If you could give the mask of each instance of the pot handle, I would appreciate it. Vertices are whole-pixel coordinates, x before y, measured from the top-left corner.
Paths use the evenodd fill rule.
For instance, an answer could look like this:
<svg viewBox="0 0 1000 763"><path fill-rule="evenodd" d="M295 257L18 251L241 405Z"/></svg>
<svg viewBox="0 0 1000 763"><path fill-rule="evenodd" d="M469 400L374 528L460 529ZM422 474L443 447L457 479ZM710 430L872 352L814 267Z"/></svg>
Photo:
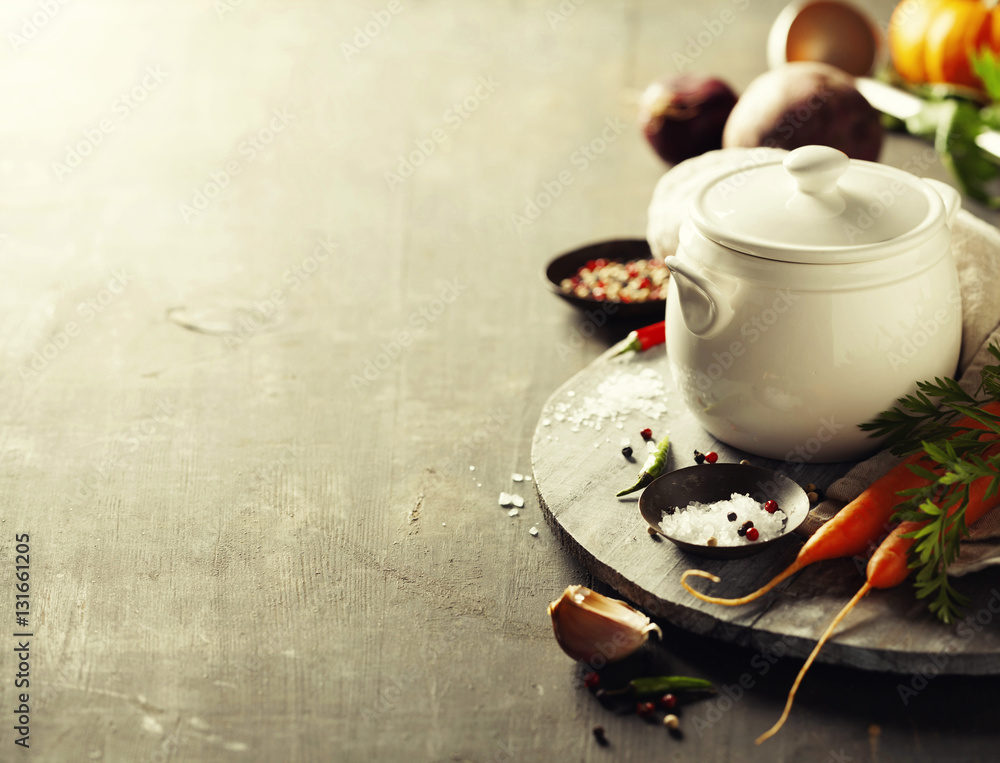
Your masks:
<svg viewBox="0 0 1000 763"><path fill-rule="evenodd" d="M946 211L946 223L949 229L951 229L957 216L962 204L962 198L958 191L952 187L940 181L929 178L924 178L923 181L932 187L942 199L944 203Z"/></svg>
<svg viewBox="0 0 1000 763"><path fill-rule="evenodd" d="M688 265L675 256L667 256L664 262L674 276L680 300L680 310L687 328L695 335L701 338L710 338L720 332L728 323L734 314L728 298L698 268Z"/></svg>

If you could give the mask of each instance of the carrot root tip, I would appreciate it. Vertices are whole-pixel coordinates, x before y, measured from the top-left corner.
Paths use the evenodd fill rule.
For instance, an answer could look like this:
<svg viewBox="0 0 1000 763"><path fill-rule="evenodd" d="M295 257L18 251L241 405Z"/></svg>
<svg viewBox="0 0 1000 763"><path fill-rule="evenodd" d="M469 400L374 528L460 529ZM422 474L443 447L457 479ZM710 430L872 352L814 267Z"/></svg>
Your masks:
<svg viewBox="0 0 1000 763"><path fill-rule="evenodd" d="M705 578L715 583L721 582L721 578L713 574L701 570L689 569L682 574L681 579L681 584L687 588L686 579L690 576L695 576Z"/></svg>
<svg viewBox="0 0 1000 763"><path fill-rule="evenodd" d="M759 745L776 734L782 727L790 714L797 691L805 675L815 660L821 649L832 636L836 628L862 598L871 590L872 586L870 582L866 582L852 598L844 608L839 612L820 637L799 672L789 692L782 714L774 725L755 740L755 745Z"/></svg>
<svg viewBox="0 0 1000 763"><path fill-rule="evenodd" d="M682 574L680 582L683 588L700 600L707 602L724 606L736 606L749 603L761 597L804 566L798 561L791 565L761 588L743 597L728 599L709 596L694 589L687 581L688 576L696 576L706 578L715 583L720 582L720 578L710 573L699 570L687 570Z"/></svg>

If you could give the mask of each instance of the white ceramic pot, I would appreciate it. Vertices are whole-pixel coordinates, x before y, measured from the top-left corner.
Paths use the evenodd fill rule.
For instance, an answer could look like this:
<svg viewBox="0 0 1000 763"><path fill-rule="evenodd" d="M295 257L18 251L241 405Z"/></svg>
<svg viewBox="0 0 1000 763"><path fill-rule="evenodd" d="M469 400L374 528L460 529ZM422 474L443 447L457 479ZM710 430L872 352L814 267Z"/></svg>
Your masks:
<svg viewBox="0 0 1000 763"><path fill-rule="evenodd" d="M916 391L916 381L954 374L961 343L961 302L955 265L949 251L951 226L960 206L960 195L947 185L880 164L850 160L837 150L809 145L760 164L713 177L692 200L690 218L681 229L678 253L665 259L673 274L667 305L667 349L674 380L696 418L716 438L754 454L794 462L830 462L857 458L879 446L857 426L893 405L897 398Z"/></svg>

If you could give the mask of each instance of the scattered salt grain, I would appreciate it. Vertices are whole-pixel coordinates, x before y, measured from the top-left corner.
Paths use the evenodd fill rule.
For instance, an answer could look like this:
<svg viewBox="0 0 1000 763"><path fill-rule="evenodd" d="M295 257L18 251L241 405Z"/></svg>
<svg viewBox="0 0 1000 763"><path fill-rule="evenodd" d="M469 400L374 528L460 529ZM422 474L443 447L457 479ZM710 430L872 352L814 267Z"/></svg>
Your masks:
<svg viewBox="0 0 1000 763"><path fill-rule="evenodd" d="M517 473L513 473L511 477L514 482L522 482L524 478L523 474Z"/></svg>
<svg viewBox="0 0 1000 763"><path fill-rule="evenodd" d="M570 397L574 397L576 393L574 393L576 392L571 390L567 392L567 396Z"/></svg>
<svg viewBox="0 0 1000 763"><path fill-rule="evenodd" d="M550 426L551 424L551 419L549 418L543 418L541 422L543 426Z"/></svg>
<svg viewBox="0 0 1000 763"><path fill-rule="evenodd" d="M661 374L650 368L645 368L637 373L621 370L614 372L598 385L592 394L581 396L582 400L565 401L555 403L543 412L557 421L568 421L576 431L582 425L596 430L605 424L614 423L617 428L623 428L625 419L631 414L640 414L645 420L661 418L667 410L664 400L666 396L666 388ZM572 398L575 394L569 391L567 397Z"/></svg>
<svg viewBox="0 0 1000 763"><path fill-rule="evenodd" d="M762 504L745 494L733 493L729 499L709 504L693 502L685 508L678 507L671 513L663 512L660 527L664 533L674 539L694 544L707 545L710 539L715 538L718 546L723 547L750 545L782 536L788 518L781 509L772 514L765 512ZM751 541L737 533L738 529L750 520L759 533L757 541ZM727 517L734 512L737 518L731 521Z"/></svg>
<svg viewBox="0 0 1000 763"><path fill-rule="evenodd" d="M631 443L630 438L624 436L621 440L620 444L622 447L626 447L631 445Z"/></svg>
<svg viewBox="0 0 1000 763"><path fill-rule="evenodd" d="M532 478L533 479L531 475L524 475L524 481L527 482L532 482Z"/></svg>
<svg viewBox="0 0 1000 763"><path fill-rule="evenodd" d="M482 483L477 483L477 488L481 488L482 487Z"/></svg>
<svg viewBox="0 0 1000 763"><path fill-rule="evenodd" d="M524 506L524 500L522 496L515 494L511 496L511 501L515 507L520 508Z"/></svg>
<svg viewBox="0 0 1000 763"><path fill-rule="evenodd" d="M537 536L538 535L538 531L536 527L532 526L529 530L529 534L533 536Z"/></svg>
<svg viewBox="0 0 1000 763"><path fill-rule="evenodd" d="M475 471L475 467L474 465L470 465L469 468L470 471Z"/></svg>
<svg viewBox="0 0 1000 763"><path fill-rule="evenodd" d="M511 495L505 492L501 492L499 496L499 506L510 506L512 502L512 498Z"/></svg>
<svg viewBox="0 0 1000 763"><path fill-rule="evenodd" d="M508 511L508 516L513 517L518 515L519 514L519 510L517 508L513 508Z"/></svg>

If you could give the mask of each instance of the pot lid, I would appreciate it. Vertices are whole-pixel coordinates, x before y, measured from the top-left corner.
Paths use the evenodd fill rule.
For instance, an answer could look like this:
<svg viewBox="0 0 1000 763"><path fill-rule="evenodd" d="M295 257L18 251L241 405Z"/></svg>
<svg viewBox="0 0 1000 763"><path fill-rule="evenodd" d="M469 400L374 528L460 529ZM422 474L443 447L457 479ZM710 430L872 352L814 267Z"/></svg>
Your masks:
<svg viewBox="0 0 1000 763"><path fill-rule="evenodd" d="M824 146L804 146L786 154L783 160L775 159L719 175L696 195L690 210L694 224L708 238L731 249L772 260L818 264L860 262L892 255L901 246L913 246L931 236L946 222L945 206L939 194L927 183L902 170L876 163L849 159L844 153Z"/></svg>

